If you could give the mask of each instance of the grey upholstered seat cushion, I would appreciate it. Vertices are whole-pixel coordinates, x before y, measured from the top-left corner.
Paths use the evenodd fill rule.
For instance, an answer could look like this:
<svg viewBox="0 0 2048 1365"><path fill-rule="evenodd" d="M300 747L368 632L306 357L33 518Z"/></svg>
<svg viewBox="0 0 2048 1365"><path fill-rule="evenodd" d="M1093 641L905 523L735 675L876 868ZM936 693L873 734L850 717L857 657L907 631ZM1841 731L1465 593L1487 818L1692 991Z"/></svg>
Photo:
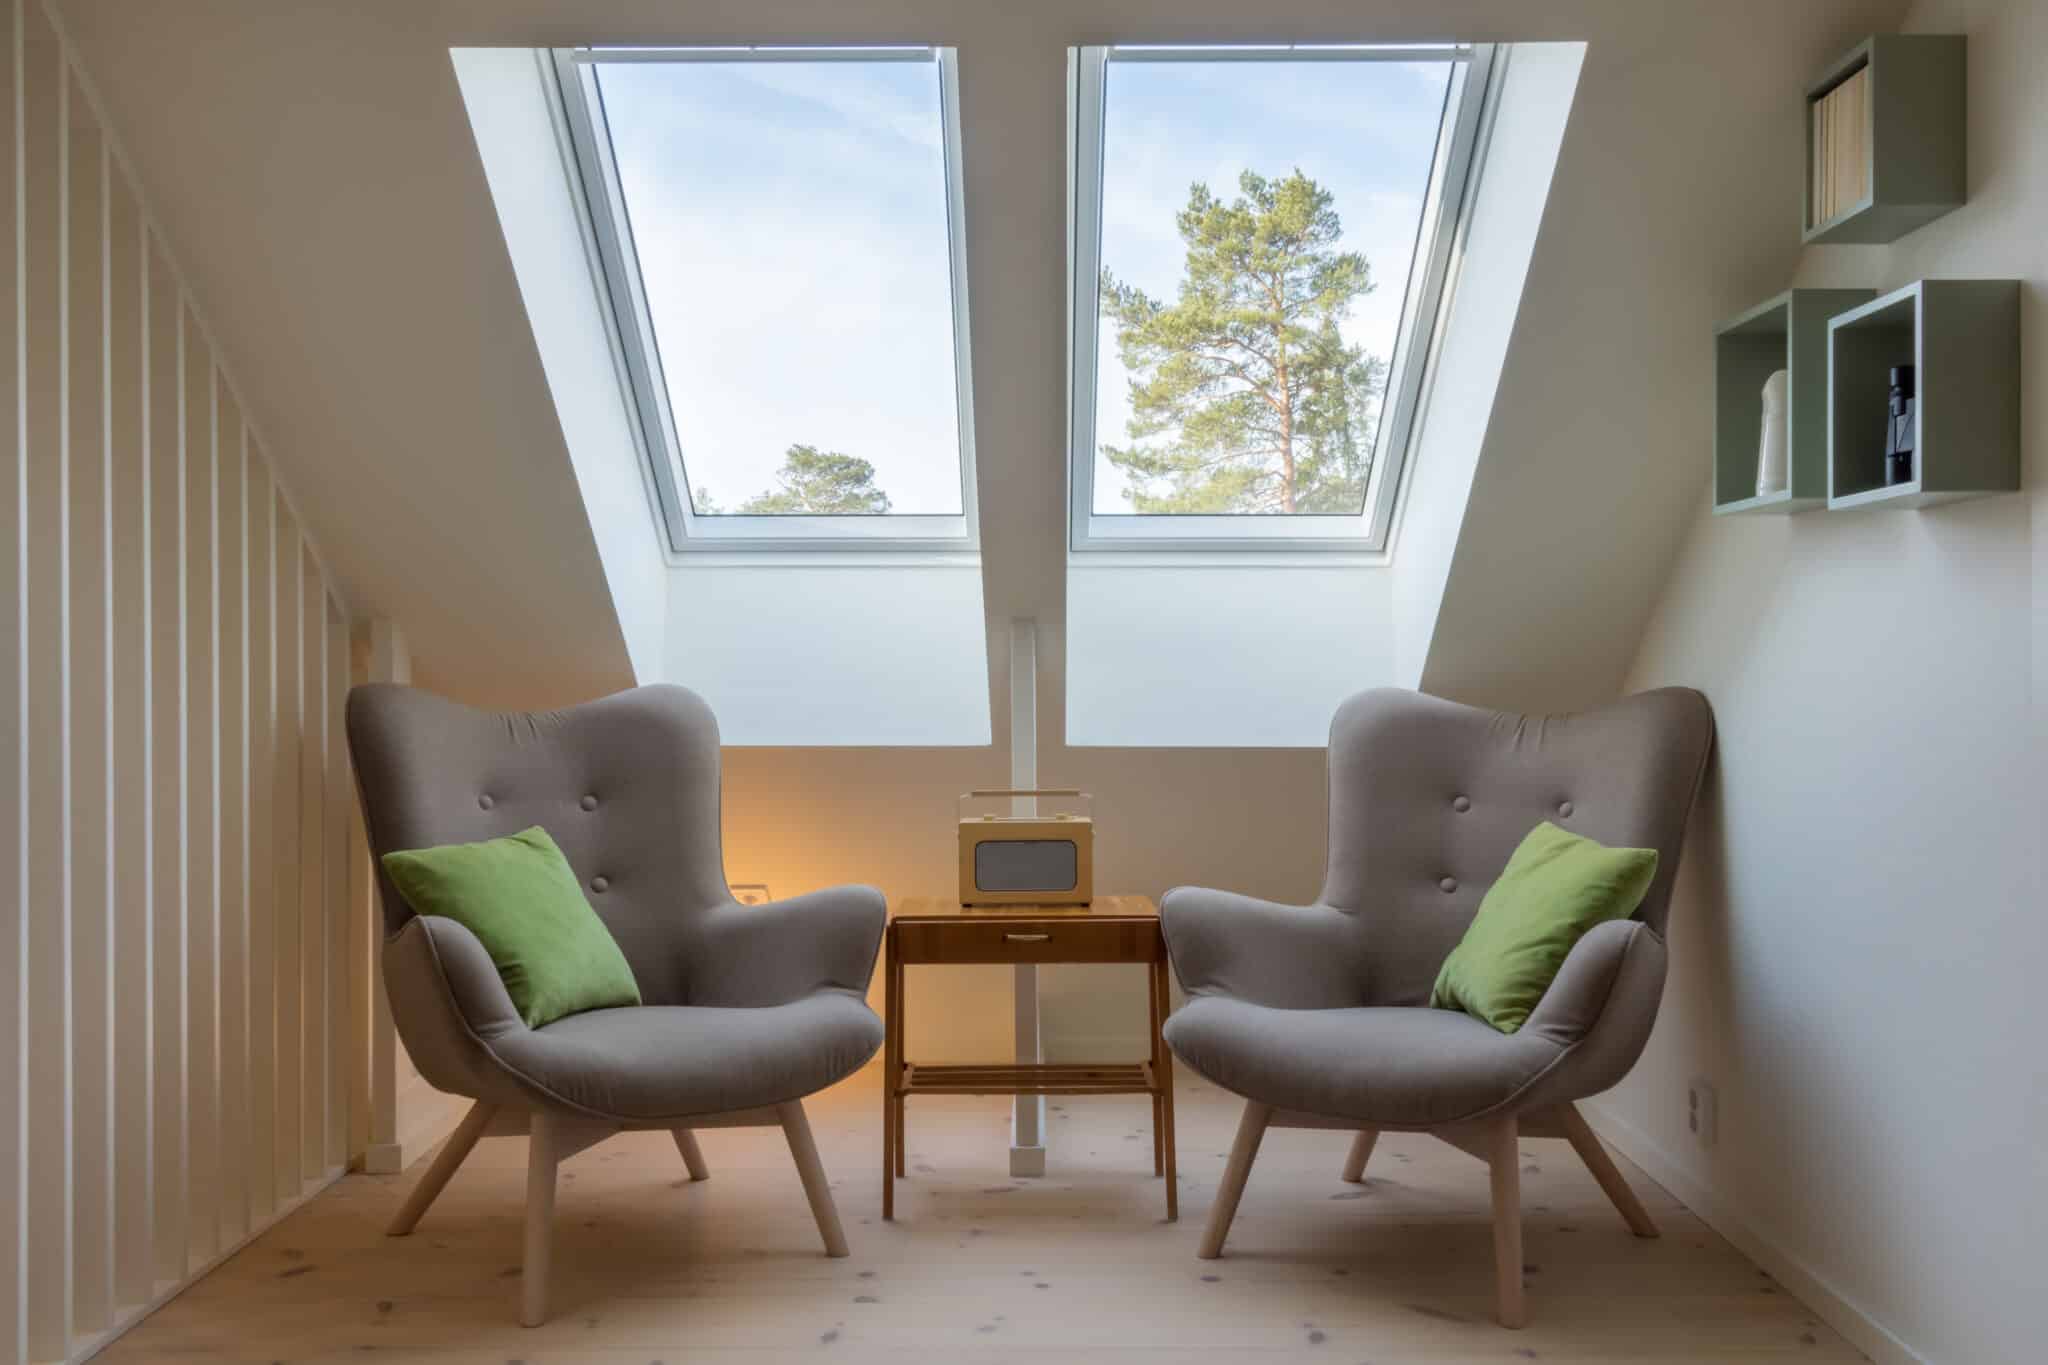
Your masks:
<svg viewBox="0 0 2048 1365"><path fill-rule="evenodd" d="M1423 1128L1472 1120L1508 1102L1565 1054L1555 1041L1525 1032L1506 1036L1480 1021L1457 1011L1412 1007L1370 1007L1335 1009L1282 1009L1221 997L1194 1000L1168 1020L1166 1038L1176 1054L1193 1069L1233 1093L1288 1111L1353 1119L1388 1128Z"/></svg>
<svg viewBox="0 0 2048 1365"><path fill-rule="evenodd" d="M858 996L825 990L783 1005L752 1009L678 1006L607 1009L572 1015L540 1029L507 1033L492 1043L493 1054L525 1082L564 1105L611 1119L647 1122L766 1106L806 1096L855 1072L882 1043L882 1023Z"/></svg>

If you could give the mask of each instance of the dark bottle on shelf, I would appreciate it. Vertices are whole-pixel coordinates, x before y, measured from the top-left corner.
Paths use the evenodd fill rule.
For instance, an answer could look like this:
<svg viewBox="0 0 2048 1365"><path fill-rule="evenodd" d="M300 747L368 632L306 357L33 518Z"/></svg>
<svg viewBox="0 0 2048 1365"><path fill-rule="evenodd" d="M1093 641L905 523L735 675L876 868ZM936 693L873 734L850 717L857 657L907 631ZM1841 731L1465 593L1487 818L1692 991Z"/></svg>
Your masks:
<svg viewBox="0 0 2048 1365"><path fill-rule="evenodd" d="M1889 416L1886 433L1884 480L1886 487L1907 483L1913 480L1915 427L1915 373L1913 365L1890 368Z"/></svg>

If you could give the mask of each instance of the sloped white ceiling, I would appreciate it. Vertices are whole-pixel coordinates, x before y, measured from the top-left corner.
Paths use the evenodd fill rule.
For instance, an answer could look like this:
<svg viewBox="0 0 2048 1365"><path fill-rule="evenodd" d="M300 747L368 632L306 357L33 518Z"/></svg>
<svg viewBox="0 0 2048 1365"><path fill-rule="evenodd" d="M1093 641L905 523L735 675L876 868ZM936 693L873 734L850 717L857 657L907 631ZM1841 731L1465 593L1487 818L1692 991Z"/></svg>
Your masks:
<svg viewBox="0 0 2048 1365"><path fill-rule="evenodd" d="M1897 17L1895 0L1523 3L1519 0L1189 0L1168 11L1147 0L803 0L677 4L672 0L396 0L344 5L305 0L66 0L58 6L283 467L282 472L358 609L391 616L407 630L423 679L475 699L535 703L597 693L631 682L627 653L447 55L450 46L637 42L914 41L959 47L985 596L990 614L1060 621L1064 610L1064 63L1068 45L1109 41L1585 39L1591 48L1422 680L1432 690L1530 708L1592 700L1617 688L1707 473L1709 323L1779 286L1797 248L1798 94L1809 72L1854 38Z"/></svg>

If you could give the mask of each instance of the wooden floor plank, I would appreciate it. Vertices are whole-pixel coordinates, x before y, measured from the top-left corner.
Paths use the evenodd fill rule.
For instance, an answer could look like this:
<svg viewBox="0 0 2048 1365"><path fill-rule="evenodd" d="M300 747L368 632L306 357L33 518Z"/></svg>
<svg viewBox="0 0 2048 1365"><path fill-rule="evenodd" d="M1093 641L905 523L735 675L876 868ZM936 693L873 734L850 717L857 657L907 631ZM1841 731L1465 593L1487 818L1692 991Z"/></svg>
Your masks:
<svg viewBox="0 0 2048 1365"><path fill-rule="evenodd" d="M431 1361L437 1364L724 1365L813 1357L843 1362L947 1359L972 1365L1280 1361L1525 1362L1859 1361L1855 1350L1636 1170L1619 1164L1666 1230L1658 1242L1633 1238L1562 1140L1521 1142L1530 1327L1514 1334L1493 1326L1487 1172L1463 1154L1423 1136L1384 1134L1362 1187L1340 1180L1349 1133L1273 1130L1264 1144L1223 1259L1203 1263L1193 1255L1241 1104L1181 1076L1182 1222L1163 1223L1144 1099L1087 1096L1050 1105L1051 1174L1036 1181L1006 1175L1007 1106L1002 1100L934 1096L914 1106L896 1223L879 1219L879 1067L807 1104L853 1255L825 1259L783 1136L776 1130L706 1130L698 1136L717 1179L691 1183L666 1132L628 1134L575 1157L560 1170L553 1321L533 1331L516 1325L524 1140L486 1138L409 1239L381 1235L416 1178L352 1176L287 1219L98 1357L105 1361Z"/></svg>

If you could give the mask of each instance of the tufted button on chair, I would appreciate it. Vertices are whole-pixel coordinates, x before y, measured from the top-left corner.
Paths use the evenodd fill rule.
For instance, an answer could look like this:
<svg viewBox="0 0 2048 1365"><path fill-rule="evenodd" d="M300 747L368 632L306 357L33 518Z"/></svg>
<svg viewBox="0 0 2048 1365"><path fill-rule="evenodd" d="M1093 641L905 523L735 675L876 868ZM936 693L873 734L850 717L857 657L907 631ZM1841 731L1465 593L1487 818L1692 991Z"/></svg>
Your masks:
<svg viewBox="0 0 2048 1365"><path fill-rule="evenodd" d="M1198 1254L1219 1256L1264 1132L1271 1125L1357 1130L1343 1178L1359 1182L1379 1131L1427 1131L1487 1161L1491 1169L1499 1321L1517 1327L1524 1321L1517 1146L1522 1137L1566 1137L1636 1234L1654 1237L1655 1227L1572 1102L1615 1085L1639 1057L1655 1017L1665 974L1664 928L1685 829L1713 744L1712 712L1699 692L1674 688L1642 693L1582 714L1525 716L1486 711L1400 690L1369 691L1342 704L1333 721L1329 751L1329 855L1323 891L1312 906L1286 906L1207 889L1176 888L1162 900L1162 926L1173 965L1191 999L1165 1025L1166 1042L1187 1066L1248 1101ZM1631 920L1601 924L1582 937L1524 1027L1510 1035L1457 1011L1425 1008L1436 974L1521 839L1540 822L1567 817L1572 831L1608 844L1657 849L1658 874Z"/></svg>
<svg viewBox="0 0 2048 1365"><path fill-rule="evenodd" d="M521 1020L481 942L453 919L416 915L387 877L378 877L384 919L383 974L396 1029L425 1080L475 1102L388 1228L407 1235L484 1134L527 1133L529 1146L522 1322L544 1322L557 1164L621 1130L668 1129L693 1180L709 1175L692 1129L776 1124L784 1130L829 1257L848 1250L800 1100L858 1070L880 1046L883 1026L864 1001L884 928L885 900L871 887L839 887L764 906L740 907L728 894L721 858L719 744L714 716L698 696L678 687L645 687L554 713L500 714L475 711L411 688L378 683L353 689L347 703L348 736L372 853L482 840L541 824L586 881L590 901L631 964L644 1004L575 1014L533 1030Z"/></svg>

